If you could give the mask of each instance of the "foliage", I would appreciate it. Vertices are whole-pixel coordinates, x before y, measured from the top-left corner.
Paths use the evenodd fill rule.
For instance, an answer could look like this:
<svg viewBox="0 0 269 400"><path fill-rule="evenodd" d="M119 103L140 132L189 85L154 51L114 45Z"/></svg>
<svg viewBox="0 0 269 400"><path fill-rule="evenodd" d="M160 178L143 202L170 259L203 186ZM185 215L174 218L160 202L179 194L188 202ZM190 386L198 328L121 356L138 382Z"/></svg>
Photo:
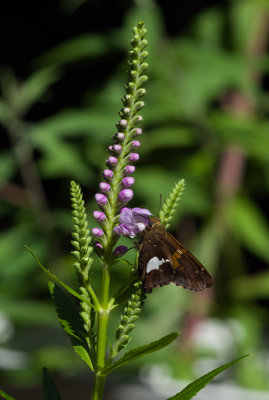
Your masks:
<svg viewBox="0 0 269 400"><path fill-rule="evenodd" d="M58 276L72 288L74 283L72 270L65 267L73 262L62 250L68 246L70 226L69 214L63 201L69 179L78 180L85 189L87 215L94 208L92 199L97 183L96 176L106 155L105 148L109 143L112 125L122 92L119 84L126 70L122 61L128 40L130 27L142 16L149 28L150 54L150 75L144 126L145 133L141 150L141 162L136 175L136 202L158 213L160 193L165 199L180 175L188 182L171 228L178 230L182 243L190 241L194 252L215 276L215 299L209 301L214 312L228 327L232 318L236 320L244 334L235 334L233 355L262 352L262 336L268 322L267 306L269 291L269 277L266 271L268 256L267 192L269 188L268 141L268 101L267 90L268 56L263 47L263 17L267 11L266 2L248 1L218 3L213 7L204 6L188 15L182 9L177 14L177 27L173 26L171 16L152 1L124 9L121 22L111 22L106 29L72 31L50 42L56 44L37 58L35 53L24 70L1 68L0 122L4 140L0 156L1 205L0 210L3 226L0 241L0 288L1 310L15 325L15 340L24 340L24 329L29 328L28 350L33 363L25 366L29 373L15 372L26 381L39 380L37 350L29 338L37 320L45 329L54 329L51 309L46 297L47 285L23 249L23 244L28 243L45 265L53 265ZM188 293L165 289L153 293L145 308L144 318L137 323L134 345L140 347L144 338L150 342L148 326L155 326L157 338L165 335L164 326L175 331L177 319L184 320L190 314L198 316ZM205 352L218 358L218 350L202 349L194 342L191 356L179 366L176 353L171 349L168 357L161 352L157 361L170 362L174 375L194 379L193 364ZM268 388L265 363L261 356L250 371L239 364L235 378L240 383L262 389ZM114 291L120 278L127 277L126 264L119 264L111 283ZM232 180L224 181L222 170L239 178L235 186ZM117 308L113 322L117 325L122 312ZM5 376L11 381L16 373L8 369ZM100 279L99 269L95 267L93 281ZM61 370L62 365L51 362L49 367ZM55 339L54 344L60 351L64 345ZM95 20L93 9L91 17L83 7L88 20ZM131 251L125 258L132 263ZM59 106L59 98L66 100ZM93 255L95 266L99 260ZM67 86L67 93L60 90ZM7 344L14 345L12 338ZM169 303L169 316L166 307Z"/></svg>

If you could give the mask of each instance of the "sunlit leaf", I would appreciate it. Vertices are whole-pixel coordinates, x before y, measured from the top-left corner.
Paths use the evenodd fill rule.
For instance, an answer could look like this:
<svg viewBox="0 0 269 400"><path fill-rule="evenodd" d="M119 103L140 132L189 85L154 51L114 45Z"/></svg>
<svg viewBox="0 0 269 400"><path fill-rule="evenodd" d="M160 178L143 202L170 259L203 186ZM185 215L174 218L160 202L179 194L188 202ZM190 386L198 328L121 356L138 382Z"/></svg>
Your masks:
<svg viewBox="0 0 269 400"><path fill-rule="evenodd" d="M188 385L180 392L174 396L167 399L168 400L190 400L212 380L214 379L214 377L226 369L229 368L242 359L250 355L245 355L233 361L225 364L220 367L219 367L204 375Z"/></svg>
<svg viewBox="0 0 269 400"><path fill-rule="evenodd" d="M87 364L93 371L93 364L91 359L87 350L88 346L86 339L85 340L86 333L84 329L83 322L77 307L65 293L56 285L50 281L49 286L52 298L54 302L60 324L70 338L72 346L73 346L76 352Z"/></svg>
<svg viewBox="0 0 269 400"><path fill-rule="evenodd" d="M180 332L174 332L165 336L158 340L154 341L149 344L142 346L134 348L127 352L125 355L115 362L106 366L101 372L102 375L106 375L125 364L130 362L140 357L151 353L159 350L165 347L175 340L178 336Z"/></svg>
<svg viewBox="0 0 269 400"><path fill-rule="evenodd" d="M66 284L60 280L57 276L52 273L43 266L37 257L29 247L25 245L24 247L29 251L37 263L42 269L50 278L51 279L57 283L65 289L72 295L82 301L85 302L92 307L94 307L86 298L82 296Z"/></svg>

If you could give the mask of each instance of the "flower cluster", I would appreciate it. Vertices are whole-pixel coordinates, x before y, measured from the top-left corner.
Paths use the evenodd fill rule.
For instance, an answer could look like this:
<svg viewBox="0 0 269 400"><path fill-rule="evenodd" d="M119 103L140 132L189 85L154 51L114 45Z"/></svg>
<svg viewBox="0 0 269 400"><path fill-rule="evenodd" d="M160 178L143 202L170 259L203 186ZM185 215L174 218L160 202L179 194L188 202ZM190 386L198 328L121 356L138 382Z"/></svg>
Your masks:
<svg viewBox="0 0 269 400"><path fill-rule="evenodd" d="M116 125L117 131L113 137L113 144L108 147L109 155L106 161L107 168L103 171L103 180L99 185L100 192L95 194L95 199L100 209L93 212L94 219L101 225L100 229L96 227L92 229L93 235L98 238L97 247L105 249L114 244L117 240L116 234L121 234L114 229L118 222L120 210L133 198L133 191L131 188L135 181L134 177L132 176L135 171L134 163L139 160L139 155L136 150L140 147L140 141L136 139L142 134L142 129L136 126L142 121L142 116L136 114L143 108L144 102L140 100L146 91L142 86L148 79L144 73L148 66L145 60L148 54L144 49L147 43L144 38L146 31L143 23L139 23L138 26L133 29L134 37L131 42L132 48L130 52L129 66L130 66L128 83L125 85L126 93L122 99L123 107L119 113L120 119Z"/></svg>

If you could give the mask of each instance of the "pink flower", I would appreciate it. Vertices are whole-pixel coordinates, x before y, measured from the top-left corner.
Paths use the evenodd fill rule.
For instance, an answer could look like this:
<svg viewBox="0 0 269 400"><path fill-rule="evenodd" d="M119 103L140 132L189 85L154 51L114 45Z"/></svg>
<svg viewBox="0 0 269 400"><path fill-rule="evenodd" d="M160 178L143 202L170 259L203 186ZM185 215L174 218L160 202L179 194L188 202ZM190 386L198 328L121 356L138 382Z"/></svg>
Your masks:
<svg viewBox="0 0 269 400"><path fill-rule="evenodd" d="M133 191L130 189L124 189L120 191L118 198L119 201L123 202L127 202L131 200L133 196Z"/></svg>
<svg viewBox="0 0 269 400"><path fill-rule="evenodd" d="M145 229L149 222L149 217L152 215L150 211L146 209L142 209L137 207L132 209L125 207L121 210L119 221L121 223L114 228L114 232L119 235L127 236L132 237L140 233Z"/></svg>
<svg viewBox="0 0 269 400"><path fill-rule="evenodd" d="M142 133L142 129L140 128L136 128L135 133L137 135L141 135Z"/></svg>
<svg viewBox="0 0 269 400"><path fill-rule="evenodd" d="M105 169L103 172L103 174L104 178L109 179L113 177L114 173L113 171L109 169Z"/></svg>
<svg viewBox="0 0 269 400"><path fill-rule="evenodd" d="M122 148L122 146L117 144L113 146L114 151L117 152L121 152Z"/></svg>
<svg viewBox="0 0 269 400"><path fill-rule="evenodd" d="M100 182L99 186L100 190L104 192L108 192L111 188L110 184L106 182Z"/></svg>
<svg viewBox="0 0 269 400"><path fill-rule="evenodd" d="M123 179L121 183L123 187L129 187L133 185L135 180L133 177L127 177L123 178Z"/></svg>
<svg viewBox="0 0 269 400"><path fill-rule="evenodd" d="M116 135L117 138L119 138L117 139L121 141L124 140L125 136L124 133L120 132L119 131Z"/></svg>
<svg viewBox="0 0 269 400"><path fill-rule="evenodd" d="M106 159L106 163L112 165L110 166L114 166L118 163L118 159L117 158L113 156L109 156L107 160ZM114 145L113 149L115 147Z"/></svg>
<svg viewBox="0 0 269 400"><path fill-rule="evenodd" d="M135 166L131 165L127 165L125 169L125 171L127 174L131 174L135 172Z"/></svg>
<svg viewBox="0 0 269 400"><path fill-rule="evenodd" d="M98 193L94 195L96 196L95 197L97 204L101 206L106 205L108 200L106 196L102 194Z"/></svg>
<svg viewBox="0 0 269 400"><path fill-rule="evenodd" d="M129 122L125 119L121 119L123 120L120 120L119 124L123 127L126 127L128 123Z"/></svg>
<svg viewBox="0 0 269 400"><path fill-rule="evenodd" d="M104 234L103 230L99 228L92 228L92 233L93 235L98 237L102 237Z"/></svg>
<svg viewBox="0 0 269 400"><path fill-rule="evenodd" d="M139 154L137 153L130 153L129 157L130 161L135 161L139 160Z"/></svg>
<svg viewBox="0 0 269 400"><path fill-rule="evenodd" d="M132 141L132 147L136 147L134 148L140 147L140 141Z"/></svg>
<svg viewBox="0 0 269 400"><path fill-rule="evenodd" d="M106 217L106 215L101 211L94 211L93 214L94 218L100 223L104 221Z"/></svg>

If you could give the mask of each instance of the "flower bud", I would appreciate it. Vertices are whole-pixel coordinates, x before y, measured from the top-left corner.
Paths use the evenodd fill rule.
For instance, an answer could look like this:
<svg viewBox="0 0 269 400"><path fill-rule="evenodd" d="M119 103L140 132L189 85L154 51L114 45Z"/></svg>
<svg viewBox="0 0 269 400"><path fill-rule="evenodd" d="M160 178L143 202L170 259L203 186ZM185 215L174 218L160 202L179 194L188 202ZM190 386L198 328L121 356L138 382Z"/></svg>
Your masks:
<svg viewBox="0 0 269 400"><path fill-rule="evenodd" d="M101 182L99 185L100 190L104 192L108 192L111 188L110 184L106 182Z"/></svg>
<svg viewBox="0 0 269 400"><path fill-rule="evenodd" d="M142 121L143 119L141 115L136 115L138 116L133 117L131 121L132 125L135 125Z"/></svg>
<svg viewBox="0 0 269 400"><path fill-rule="evenodd" d="M94 246L95 246L96 249L102 249L103 247L101 243L99 242L95 242Z"/></svg>
<svg viewBox="0 0 269 400"><path fill-rule="evenodd" d="M98 237L102 237L104 234L103 230L99 228L92 228L92 233L93 235Z"/></svg>
<svg viewBox="0 0 269 400"><path fill-rule="evenodd" d="M133 185L135 180L133 177L127 177L123 178L123 179L121 183L123 187L129 187Z"/></svg>
<svg viewBox="0 0 269 400"><path fill-rule="evenodd" d="M139 154L137 153L130 153L129 157L130 161L138 161L139 159Z"/></svg>
<svg viewBox="0 0 269 400"><path fill-rule="evenodd" d="M128 115L129 115L131 111L130 107L124 107L123 112Z"/></svg>
<svg viewBox="0 0 269 400"><path fill-rule="evenodd" d="M131 174L135 172L135 166L131 165L128 165L125 167L125 171L127 174Z"/></svg>
<svg viewBox="0 0 269 400"><path fill-rule="evenodd" d="M112 170L108 169L105 169L103 172L103 174L104 178L108 179L112 178L114 174Z"/></svg>
<svg viewBox="0 0 269 400"><path fill-rule="evenodd" d="M94 195L96 196L95 197L97 204L101 206L106 205L108 200L106 196L102 194L98 193Z"/></svg>
<svg viewBox="0 0 269 400"><path fill-rule="evenodd" d="M109 152L113 152L113 146L111 144L109 147L108 145L108 150Z"/></svg>
<svg viewBox="0 0 269 400"><path fill-rule="evenodd" d="M130 189L124 189L120 191L118 198L119 201L123 202L127 202L131 200L133 196L133 191Z"/></svg>
<svg viewBox="0 0 269 400"><path fill-rule="evenodd" d="M113 156L109 156L107 160L106 159L106 163L112 166L114 166L118 163L118 159L117 158Z"/></svg>
<svg viewBox="0 0 269 400"><path fill-rule="evenodd" d="M136 141L132 141L132 147L140 147L140 141L134 140Z"/></svg>
<svg viewBox="0 0 269 400"><path fill-rule="evenodd" d="M115 135L117 139L121 141L124 140L125 136L124 133L120 132L119 132Z"/></svg>
<svg viewBox="0 0 269 400"><path fill-rule="evenodd" d="M126 127L128 123L129 122L125 119L121 119L119 122L119 125L122 127Z"/></svg>
<svg viewBox="0 0 269 400"><path fill-rule="evenodd" d="M137 135L141 135L142 133L142 129L141 128L137 128L135 129L134 130L133 135L136 136Z"/></svg>
<svg viewBox="0 0 269 400"><path fill-rule="evenodd" d="M123 255L129 250L128 247L121 245L123 246L118 246L114 249L113 254L116 257L121 257Z"/></svg>
<svg viewBox="0 0 269 400"><path fill-rule="evenodd" d="M106 215L101 211L94 211L93 214L94 218L100 223L104 221L106 217Z"/></svg>
<svg viewBox="0 0 269 400"><path fill-rule="evenodd" d="M113 146L114 151L117 152L121 152L122 148L122 146L118 144L117 144Z"/></svg>

